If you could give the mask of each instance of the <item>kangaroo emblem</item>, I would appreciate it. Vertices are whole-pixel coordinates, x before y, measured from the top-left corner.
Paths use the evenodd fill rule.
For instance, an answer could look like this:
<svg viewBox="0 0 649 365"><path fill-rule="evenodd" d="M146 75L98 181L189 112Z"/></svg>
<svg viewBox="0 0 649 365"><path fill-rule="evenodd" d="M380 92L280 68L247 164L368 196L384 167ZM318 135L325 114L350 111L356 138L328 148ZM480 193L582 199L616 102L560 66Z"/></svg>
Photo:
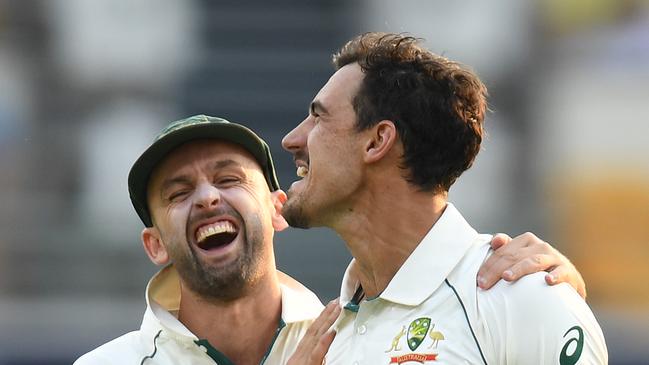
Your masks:
<svg viewBox="0 0 649 365"><path fill-rule="evenodd" d="M387 353L393 351L400 351L401 349L399 346L400 339L406 334L406 326L403 326L400 332L396 335L392 341L391 347L387 350L385 352Z"/></svg>
<svg viewBox="0 0 649 365"><path fill-rule="evenodd" d="M427 347L430 348L434 346L434 348L437 348L437 346L440 340L445 340L444 336L441 332L437 331L433 331L435 325L433 324L429 333L429 338L433 341L430 346Z"/></svg>

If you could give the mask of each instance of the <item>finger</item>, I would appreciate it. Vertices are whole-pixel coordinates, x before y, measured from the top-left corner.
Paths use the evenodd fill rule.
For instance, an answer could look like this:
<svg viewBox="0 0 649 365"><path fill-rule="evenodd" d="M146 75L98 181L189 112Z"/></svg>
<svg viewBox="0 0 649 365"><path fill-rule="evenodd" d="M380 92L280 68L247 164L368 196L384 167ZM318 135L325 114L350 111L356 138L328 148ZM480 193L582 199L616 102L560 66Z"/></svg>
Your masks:
<svg viewBox="0 0 649 365"><path fill-rule="evenodd" d="M336 331L332 329L323 334L320 338L315 348L314 348L309 361L309 365L321 365L336 335Z"/></svg>
<svg viewBox="0 0 649 365"><path fill-rule="evenodd" d="M526 247L529 243L529 236L525 234L518 236L514 239L503 233L498 233L493 238L490 244L494 251L480 267L477 277L478 286L483 289L490 289L497 281L501 279L503 271L511 266L514 262L519 261L520 250Z"/></svg>
<svg viewBox="0 0 649 365"><path fill-rule="evenodd" d="M504 247L492 253L479 269L477 278L479 287L483 289L487 289L493 286L497 281L501 279L502 275L505 270L510 268L512 264L520 260L518 256L522 251L516 252L511 252Z"/></svg>
<svg viewBox="0 0 649 365"><path fill-rule="evenodd" d="M342 309L339 304L337 299L331 302L327 305L331 305L330 310L327 311L326 316L323 316L321 324L321 336L325 332L329 330L338 317Z"/></svg>
<svg viewBox="0 0 649 365"><path fill-rule="evenodd" d="M584 300L587 295L586 286L582 276L578 273L574 267L570 268L569 265L572 266L572 264L564 264L556 267L552 270L545 276L545 280L548 285L554 285L565 282L571 285ZM576 271L576 275L574 274Z"/></svg>
<svg viewBox="0 0 649 365"><path fill-rule="evenodd" d="M321 313L314 321L312 325L312 327L316 327L317 328L321 327L327 322L330 315L339 307L338 302L337 300L332 300L326 305L324 309Z"/></svg>
<svg viewBox="0 0 649 365"><path fill-rule="evenodd" d="M496 250L509 243L512 239L511 237L504 233L499 233L495 235L494 235L492 239L490 244L492 249Z"/></svg>
<svg viewBox="0 0 649 365"><path fill-rule="evenodd" d="M321 313L317 319L313 322L299 343L296 350L287 363L287 365L308 365L312 363L312 358L319 357L319 361L318 365L320 365L323 357L327 350L330 343L325 341L323 346L320 342L330 337L329 331L333 331L330 328L337 318L341 310L337 300L334 300L329 303ZM327 345L325 349L324 345Z"/></svg>
<svg viewBox="0 0 649 365"><path fill-rule="evenodd" d="M550 246L545 242L543 241L534 234L530 232L526 232L513 238L505 245L501 251L506 251L510 252L518 250L524 248L538 246ZM542 247L539 249L547 249L547 247Z"/></svg>
<svg viewBox="0 0 649 365"><path fill-rule="evenodd" d="M315 329L313 346L315 346L315 342L319 341L319 338L331 329L332 325L334 324L340 313L341 309L337 301L331 301L327 306L324 312L319 316L317 326L319 326Z"/></svg>
<svg viewBox="0 0 649 365"><path fill-rule="evenodd" d="M512 241L518 241L525 246L528 246L542 242L543 242L540 238L533 233L528 231L528 232L523 233L513 238Z"/></svg>
<svg viewBox="0 0 649 365"><path fill-rule="evenodd" d="M321 335L328 330L331 325L331 318L339 307L337 300L329 302L318 317L314 321L307 330L305 334L300 343L299 347L308 348L312 348Z"/></svg>
<svg viewBox="0 0 649 365"><path fill-rule="evenodd" d="M323 329L322 333L321 331L321 335L322 335L330 330L335 322L339 316L342 309L338 303L336 303L332 308L332 309L328 314L326 318L324 318L322 324L321 329Z"/></svg>
<svg viewBox="0 0 649 365"><path fill-rule="evenodd" d="M479 284L482 289L490 289L498 280L503 279L510 282L518 280L520 277L541 271L550 270L561 263L555 255L540 253L535 253L539 250L537 245L520 249L517 254L502 254L494 258L494 262L480 275L482 280Z"/></svg>
<svg viewBox="0 0 649 365"><path fill-rule="evenodd" d="M516 280L524 275L547 269L560 264L560 254L553 247L530 232L526 232L516 237L496 251L492 255L483 266L479 272L479 284L481 288L487 289L494 285L501 278L509 281ZM532 256L539 254L544 254L555 261L548 261L546 265L537 267L535 271L526 271L532 269L536 266L529 266L530 262L528 258L537 259ZM521 272L511 267L520 263L518 270L522 264L524 266Z"/></svg>
<svg viewBox="0 0 649 365"><path fill-rule="evenodd" d="M512 282L517 280L526 275L532 274L537 272L549 270L555 267L559 263L555 260L555 256L544 254L534 254L516 263L504 271L502 276L504 280Z"/></svg>

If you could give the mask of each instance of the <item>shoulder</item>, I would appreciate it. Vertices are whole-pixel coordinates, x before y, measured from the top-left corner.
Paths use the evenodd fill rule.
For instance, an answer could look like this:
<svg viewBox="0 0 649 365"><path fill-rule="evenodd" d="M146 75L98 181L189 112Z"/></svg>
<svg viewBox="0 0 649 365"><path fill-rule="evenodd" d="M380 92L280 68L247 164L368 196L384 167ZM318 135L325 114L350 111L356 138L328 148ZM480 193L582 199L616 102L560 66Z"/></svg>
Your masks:
<svg viewBox="0 0 649 365"><path fill-rule="evenodd" d="M140 331L134 331L123 335L109 342L104 344L93 350L85 354L75 361L73 365L108 364L122 364L130 362L134 359L141 357L142 350L140 343Z"/></svg>
<svg viewBox="0 0 649 365"><path fill-rule="evenodd" d="M501 280L490 290L479 290L478 297L484 304L508 305L508 315L527 315L533 313L557 314L553 311L565 312L586 311L591 312L585 302L570 285L564 283L553 286L547 285L545 281L545 272L538 272L523 277L517 281L512 283Z"/></svg>
<svg viewBox="0 0 649 365"><path fill-rule="evenodd" d="M280 284L282 307L282 318L286 323L299 322L305 322L308 326L314 319L318 317L324 307L321 302L315 294L305 286L288 275L281 272L277 271Z"/></svg>
<svg viewBox="0 0 649 365"><path fill-rule="evenodd" d="M525 363L524 358L545 359L539 363L555 363L564 356L575 356L580 357L590 363L605 363L608 358L604 337L600 327L590 308L571 286L564 284L552 286L547 285L544 280L545 272L525 276L513 284L502 280L490 290L484 291L478 289L478 311L482 321L485 325L488 334L494 341L495 348L500 349L499 353L514 363Z"/></svg>
<svg viewBox="0 0 649 365"><path fill-rule="evenodd" d="M527 325L543 322L544 326L550 326L564 322L576 321L597 324L595 318L587 304L576 292L572 287L564 283L553 286L547 285L544 280L545 272L538 272L524 277L513 283L502 280L491 289L484 291L478 289L478 304L486 320L496 320L510 322L515 325L521 323Z"/></svg>

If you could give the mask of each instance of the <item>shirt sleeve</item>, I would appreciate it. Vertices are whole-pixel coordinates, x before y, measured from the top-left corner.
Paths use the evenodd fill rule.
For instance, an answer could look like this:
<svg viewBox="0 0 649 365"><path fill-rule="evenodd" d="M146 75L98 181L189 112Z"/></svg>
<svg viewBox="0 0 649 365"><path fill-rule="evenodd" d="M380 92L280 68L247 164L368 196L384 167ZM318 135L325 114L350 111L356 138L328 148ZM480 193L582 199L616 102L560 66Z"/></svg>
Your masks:
<svg viewBox="0 0 649 365"><path fill-rule="evenodd" d="M501 281L490 290L478 292L478 316L484 327L487 338L485 342L489 343L493 357L498 364L550 364L565 365L588 364L608 364L608 356L603 334L591 310L582 298L567 284L550 286L545 283L544 278L545 273L536 273L522 278L514 283Z"/></svg>

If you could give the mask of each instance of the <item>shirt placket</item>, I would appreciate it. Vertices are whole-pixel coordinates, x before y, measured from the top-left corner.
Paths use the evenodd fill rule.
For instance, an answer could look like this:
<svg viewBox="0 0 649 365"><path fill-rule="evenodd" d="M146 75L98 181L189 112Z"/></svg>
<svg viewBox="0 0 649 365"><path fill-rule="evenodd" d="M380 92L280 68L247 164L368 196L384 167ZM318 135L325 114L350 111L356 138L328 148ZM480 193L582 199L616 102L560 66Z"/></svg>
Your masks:
<svg viewBox="0 0 649 365"><path fill-rule="evenodd" d="M376 349L369 348L372 341L369 340L372 334L372 321L375 303L372 301L362 301L359 306L354 322L353 333L353 345L352 345L354 356L350 362L353 365L368 365L372 364L372 353L370 353Z"/></svg>

